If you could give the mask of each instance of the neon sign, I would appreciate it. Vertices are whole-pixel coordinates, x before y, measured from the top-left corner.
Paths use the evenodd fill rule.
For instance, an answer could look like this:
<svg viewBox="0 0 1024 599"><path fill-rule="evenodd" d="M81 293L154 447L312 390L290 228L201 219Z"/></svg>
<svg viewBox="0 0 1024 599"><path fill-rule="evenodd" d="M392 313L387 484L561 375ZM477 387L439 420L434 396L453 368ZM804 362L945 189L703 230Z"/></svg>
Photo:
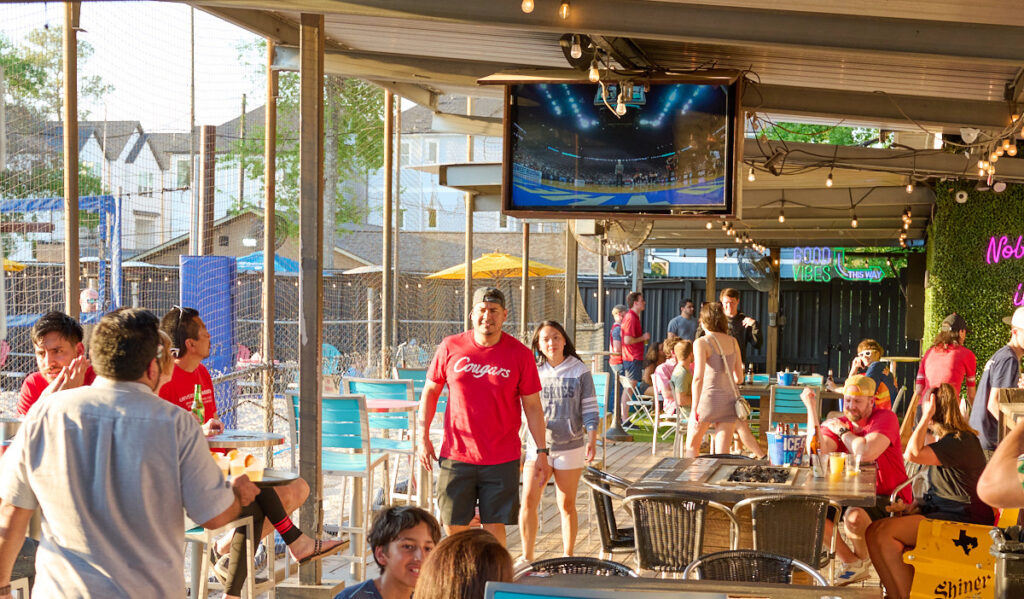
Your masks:
<svg viewBox="0 0 1024 599"><path fill-rule="evenodd" d="M813 247L796 247L794 251L793 279L797 281L818 282L829 282L834 278L856 281L880 282L885 276L885 271L877 266L852 267L847 264L845 248Z"/></svg>
<svg viewBox="0 0 1024 599"><path fill-rule="evenodd" d="M1024 258L1024 236L1018 236L1015 245L1012 246L1008 236L994 237L990 238L985 260L989 264L994 264L1004 259L1008 260L1012 259L1019 260Z"/></svg>

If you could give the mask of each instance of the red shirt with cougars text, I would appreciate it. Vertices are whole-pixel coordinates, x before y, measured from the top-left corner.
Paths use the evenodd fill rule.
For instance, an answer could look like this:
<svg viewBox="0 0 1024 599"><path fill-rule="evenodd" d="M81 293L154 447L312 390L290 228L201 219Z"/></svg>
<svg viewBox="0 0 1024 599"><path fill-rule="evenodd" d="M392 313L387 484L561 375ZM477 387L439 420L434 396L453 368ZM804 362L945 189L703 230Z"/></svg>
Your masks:
<svg viewBox="0 0 1024 599"><path fill-rule="evenodd" d="M427 378L435 383L448 386L449 392L447 408L444 414L444 437L439 457L477 465L493 465L518 460L520 456L521 397L540 392L541 383L532 351L512 336L503 333L496 345L485 347L475 343L472 330L444 338L438 348L427 372Z"/></svg>
<svg viewBox="0 0 1024 599"><path fill-rule="evenodd" d="M158 396L187 410L191 411L196 383L201 386L202 399L204 406L204 422L216 417L216 407L212 380L206 368L201 364L191 373L183 370L176 364L171 378L164 386L159 389Z"/></svg>

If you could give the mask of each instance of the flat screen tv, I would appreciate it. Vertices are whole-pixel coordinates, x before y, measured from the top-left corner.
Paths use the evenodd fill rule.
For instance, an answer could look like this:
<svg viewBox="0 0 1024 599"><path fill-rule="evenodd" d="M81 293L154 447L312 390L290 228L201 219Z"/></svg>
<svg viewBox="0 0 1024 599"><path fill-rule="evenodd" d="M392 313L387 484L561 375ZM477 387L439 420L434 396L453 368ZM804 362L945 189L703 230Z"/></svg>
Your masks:
<svg viewBox="0 0 1024 599"><path fill-rule="evenodd" d="M506 86L503 186L503 210L514 217L583 218L602 216L733 216L737 202L737 148L742 148L742 122L739 104L741 77L731 76L670 78L600 84L575 81L516 82ZM625 114L616 114L621 92Z"/></svg>

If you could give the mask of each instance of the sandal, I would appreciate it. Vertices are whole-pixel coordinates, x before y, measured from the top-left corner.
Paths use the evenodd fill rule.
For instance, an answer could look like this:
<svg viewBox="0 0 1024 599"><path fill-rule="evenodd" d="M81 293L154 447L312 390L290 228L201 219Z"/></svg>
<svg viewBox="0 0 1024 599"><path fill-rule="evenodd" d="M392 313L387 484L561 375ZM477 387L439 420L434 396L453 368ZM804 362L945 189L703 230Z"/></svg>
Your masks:
<svg viewBox="0 0 1024 599"><path fill-rule="evenodd" d="M309 555L301 559L296 562L300 565L331 555L343 549L344 543L339 540L336 545L325 548L324 545L324 541L320 539L315 539L313 552Z"/></svg>

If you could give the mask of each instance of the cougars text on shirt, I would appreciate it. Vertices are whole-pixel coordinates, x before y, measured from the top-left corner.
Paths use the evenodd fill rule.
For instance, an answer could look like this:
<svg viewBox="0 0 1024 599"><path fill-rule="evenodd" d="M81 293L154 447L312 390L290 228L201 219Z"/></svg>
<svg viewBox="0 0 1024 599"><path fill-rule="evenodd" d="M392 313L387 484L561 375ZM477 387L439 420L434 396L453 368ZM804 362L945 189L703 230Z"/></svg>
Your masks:
<svg viewBox="0 0 1024 599"><path fill-rule="evenodd" d="M468 372L473 374L475 379L488 375L500 376L504 378L509 378L511 374L509 368L501 368L497 366L484 364L473 364L467 355L457 360L453 368L455 372Z"/></svg>

